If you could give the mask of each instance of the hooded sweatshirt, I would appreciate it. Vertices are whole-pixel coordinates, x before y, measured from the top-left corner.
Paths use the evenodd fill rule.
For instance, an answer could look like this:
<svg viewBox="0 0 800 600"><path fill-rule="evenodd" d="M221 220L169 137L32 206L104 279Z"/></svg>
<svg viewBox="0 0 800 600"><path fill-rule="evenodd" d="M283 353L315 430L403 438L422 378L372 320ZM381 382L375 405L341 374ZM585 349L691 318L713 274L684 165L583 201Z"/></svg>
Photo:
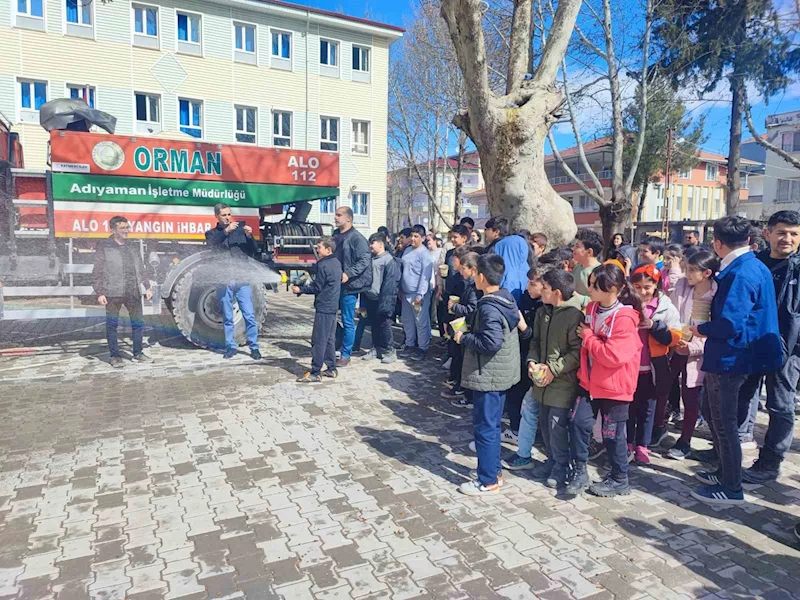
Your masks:
<svg viewBox="0 0 800 600"><path fill-rule="evenodd" d="M582 332L583 344L581 350L581 360L578 376L580 386L587 390L593 399L607 399L630 402L637 387L639 368L639 360L642 344L638 331L640 316L638 311L630 306L623 305L598 315L599 303L592 302L587 306L586 323L590 326Z"/></svg>
<svg viewBox="0 0 800 600"><path fill-rule="evenodd" d="M684 277L677 282L671 297L672 301L679 313L681 323L689 326L701 324L710 320L710 314L700 319L693 315L696 304L694 297L694 289ZM696 388L702 385L705 374L700 370L705 344L705 338L693 336L688 343L688 356L686 368L686 379L685 384L687 388ZM711 289L700 298L701 302L710 304L717 290L717 283L712 280Z"/></svg>
<svg viewBox="0 0 800 600"><path fill-rule="evenodd" d="M519 313L515 300L507 290L501 289L496 292L484 295L478 302L476 311L472 314L470 322L470 331L461 337L461 344L464 349L464 355L462 371L462 386L473 391L505 391L520 381L520 355L519 336L516 330L519 320Z"/></svg>
<svg viewBox="0 0 800 600"><path fill-rule="evenodd" d="M394 257L387 252L385 252L378 256L373 255L372 260L372 283L369 290L364 293L369 300L376 300L379 296L383 281L383 273L388 262L394 261Z"/></svg>
<svg viewBox="0 0 800 600"><path fill-rule="evenodd" d="M538 309L534 322L532 338L528 355L528 361L547 365L554 377L552 382L543 388L533 383L532 395L538 401L547 406L558 408L573 408L578 386L578 369L580 365L580 350L582 341L577 332L577 328L584 318L581 308L581 296L574 293L571 298L557 307L546 304Z"/></svg>
<svg viewBox="0 0 800 600"><path fill-rule="evenodd" d="M527 286L528 282L527 274L530 267L528 263L529 245L527 241L518 235L509 235L497 241L494 246L494 252L503 258L505 266L504 274L500 287L509 291L514 298L516 303L519 304L523 293Z"/></svg>

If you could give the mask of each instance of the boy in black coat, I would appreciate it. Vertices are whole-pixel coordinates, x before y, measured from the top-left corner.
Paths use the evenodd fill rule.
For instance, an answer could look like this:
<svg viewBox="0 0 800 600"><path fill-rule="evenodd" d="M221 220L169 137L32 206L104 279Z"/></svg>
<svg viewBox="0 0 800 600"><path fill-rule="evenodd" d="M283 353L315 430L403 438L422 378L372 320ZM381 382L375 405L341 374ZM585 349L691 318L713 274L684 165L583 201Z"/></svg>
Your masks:
<svg viewBox="0 0 800 600"><path fill-rule="evenodd" d="M322 375L335 379L339 374L336 368L335 347L336 321L341 289L342 269L341 262L333 255L336 245L331 237L322 237L316 247L319 258L314 279L301 287L296 285L292 286L293 294L315 294L315 316L312 334L312 361L311 370L296 380L303 383L321 382ZM321 369L324 363L327 370L322 374Z"/></svg>

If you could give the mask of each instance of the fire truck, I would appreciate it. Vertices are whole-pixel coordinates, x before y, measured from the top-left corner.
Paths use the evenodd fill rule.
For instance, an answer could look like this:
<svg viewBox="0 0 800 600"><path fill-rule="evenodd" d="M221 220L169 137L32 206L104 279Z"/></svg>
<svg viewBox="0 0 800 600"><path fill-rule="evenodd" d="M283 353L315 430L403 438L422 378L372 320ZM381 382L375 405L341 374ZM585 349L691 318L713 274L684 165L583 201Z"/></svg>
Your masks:
<svg viewBox="0 0 800 600"><path fill-rule="evenodd" d="M222 319L215 293L218 283L198 274L213 269L221 254L204 247L205 231L217 225L212 206L221 202L231 206L233 219L252 226L260 251L247 268L254 282L253 302L259 324L266 319L268 290L277 290L282 270L314 271L316 243L332 226L307 222L311 201L339 196L339 159L336 153L209 143L188 139L172 139L63 130L50 131L48 169L26 169L19 141L7 123L0 124L0 320L62 319L105 315L104 308L98 305L92 286L95 245L110 235L109 220L118 214L127 218L131 226L128 243L137 243L153 287L153 301L142 300L144 314L159 315L166 307L180 332L196 346L215 348L224 346ZM245 324L238 310L234 316L237 341L245 343Z"/></svg>

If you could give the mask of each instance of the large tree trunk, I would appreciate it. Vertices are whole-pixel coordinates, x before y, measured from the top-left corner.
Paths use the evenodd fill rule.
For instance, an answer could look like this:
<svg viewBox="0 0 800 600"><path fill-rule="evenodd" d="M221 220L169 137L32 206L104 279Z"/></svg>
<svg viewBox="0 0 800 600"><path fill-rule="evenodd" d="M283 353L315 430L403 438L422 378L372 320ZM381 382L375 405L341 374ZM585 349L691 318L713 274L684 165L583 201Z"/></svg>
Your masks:
<svg viewBox="0 0 800 600"><path fill-rule="evenodd" d="M463 187L462 178L463 167L465 158L466 148L468 138L464 132L459 132L459 142L456 173L453 216L453 224L454 226L459 223L461 204L461 196Z"/></svg>
<svg viewBox="0 0 800 600"><path fill-rule="evenodd" d="M740 75L736 75L730 78L730 84L732 95L732 100L727 177L727 188L726 211L727 215L734 216L739 215L740 175L741 143L742 131L742 122L744 114L744 78Z"/></svg>
<svg viewBox="0 0 800 600"><path fill-rule="evenodd" d="M630 201L626 199L619 201L612 198L611 203L599 206L599 212L602 225L602 233L605 247L608 247L612 238L615 233L623 233L629 229L631 225L631 219L632 209ZM631 240L634 245L636 240Z"/></svg>

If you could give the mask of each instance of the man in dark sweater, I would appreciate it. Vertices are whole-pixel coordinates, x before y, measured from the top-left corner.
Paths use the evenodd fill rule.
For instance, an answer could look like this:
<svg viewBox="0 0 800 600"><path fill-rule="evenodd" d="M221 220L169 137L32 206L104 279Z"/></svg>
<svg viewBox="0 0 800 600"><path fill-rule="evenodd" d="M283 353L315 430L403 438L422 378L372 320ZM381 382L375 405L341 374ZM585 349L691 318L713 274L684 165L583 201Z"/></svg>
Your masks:
<svg viewBox="0 0 800 600"><path fill-rule="evenodd" d="M372 282L372 256L369 245L363 235L353 227L353 213L351 208L342 205L335 211L335 223L337 227L333 238L335 250L334 254L341 263L342 270L340 304L343 332L341 352L341 357L337 362L337 366L343 367L349 364L355 338L356 327L355 320L355 311L358 294L369 290Z"/></svg>
<svg viewBox="0 0 800 600"><path fill-rule="evenodd" d="M255 318L250 284L231 281L224 285L218 285L217 296L223 316L223 323L226 347L223 356L226 360L232 358L238 354L234 331L233 310L235 300L246 323L246 331L252 359L257 360L262 359L258 345L258 325ZM205 232L206 245L221 252L229 252L232 259L240 258L244 262L247 257L253 258L257 248L251 227L232 220L230 207L222 202L214 205L214 212L218 222L216 227Z"/></svg>
<svg viewBox="0 0 800 600"><path fill-rule="evenodd" d="M342 273L341 263L335 255L336 245L332 238L325 236L317 244L317 251L319 258L313 281L302 286L291 286L294 294L315 294L315 316L312 334L312 368L296 381L303 383L317 383L322 381L322 376L333 378L338 376L335 354L336 318L340 300ZM324 362L327 371L321 371Z"/></svg>
<svg viewBox="0 0 800 600"><path fill-rule="evenodd" d="M94 271L94 288L99 304L106 307L106 332L110 355L110 365L120 369L123 365L119 349L117 333L120 308L125 306L129 314L132 328L133 350L133 360L140 362L151 362L150 358L142 352L144 324L141 301L143 287L148 300L152 298L149 280L146 279L142 260L136 249L126 242L130 228L128 221L124 217L116 216L110 219L111 236L97 244Z"/></svg>

